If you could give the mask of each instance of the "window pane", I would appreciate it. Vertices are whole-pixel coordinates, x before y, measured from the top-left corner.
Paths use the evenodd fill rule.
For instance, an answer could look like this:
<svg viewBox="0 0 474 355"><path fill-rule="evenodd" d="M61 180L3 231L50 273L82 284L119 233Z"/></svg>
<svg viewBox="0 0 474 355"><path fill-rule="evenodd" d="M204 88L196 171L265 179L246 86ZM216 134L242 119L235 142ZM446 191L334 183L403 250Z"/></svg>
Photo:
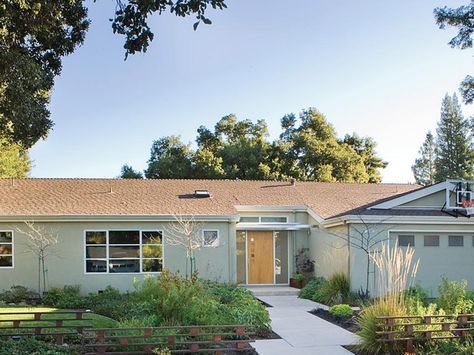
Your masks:
<svg viewBox="0 0 474 355"><path fill-rule="evenodd" d="M163 267L161 259L143 259L143 272L161 272Z"/></svg>
<svg viewBox="0 0 474 355"><path fill-rule="evenodd" d="M439 236L437 235L425 235L424 238L424 246L439 246Z"/></svg>
<svg viewBox="0 0 474 355"><path fill-rule="evenodd" d="M286 223L287 221L287 217L261 217L261 222L264 223Z"/></svg>
<svg viewBox="0 0 474 355"><path fill-rule="evenodd" d="M12 234L11 232L7 232L3 231L4 232L0 232L0 242L6 242L11 243L12 241Z"/></svg>
<svg viewBox="0 0 474 355"><path fill-rule="evenodd" d="M0 256L0 267L9 267L13 266L13 260L12 256Z"/></svg>
<svg viewBox="0 0 474 355"><path fill-rule="evenodd" d="M462 236L449 236L448 245L457 247L456 246L460 247L464 246L464 237Z"/></svg>
<svg viewBox="0 0 474 355"><path fill-rule="evenodd" d="M277 284L287 284L288 282L288 231L279 231L274 233L275 247L275 279Z"/></svg>
<svg viewBox="0 0 474 355"><path fill-rule="evenodd" d="M139 272L139 264L140 264L139 260L113 259L112 258L109 262L109 272L112 273L134 273Z"/></svg>
<svg viewBox="0 0 474 355"><path fill-rule="evenodd" d="M218 232L219 231L205 231L203 232L204 244L205 246L209 246L216 247L219 245Z"/></svg>
<svg viewBox="0 0 474 355"><path fill-rule="evenodd" d="M109 243L112 244L139 244L139 231L109 231Z"/></svg>
<svg viewBox="0 0 474 355"><path fill-rule="evenodd" d="M142 232L142 244L162 244L162 232L160 231L149 231L145 232Z"/></svg>
<svg viewBox="0 0 474 355"><path fill-rule="evenodd" d="M237 231L236 242L237 251L236 249L237 257L237 284L246 284L246 231Z"/></svg>
<svg viewBox="0 0 474 355"><path fill-rule="evenodd" d="M86 244L106 244L106 232L99 232L90 231L86 232Z"/></svg>
<svg viewBox="0 0 474 355"><path fill-rule="evenodd" d="M99 272L106 272L107 270L107 262L103 260L87 260L86 263L86 272L92 272L90 273Z"/></svg>
<svg viewBox="0 0 474 355"><path fill-rule="evenodd" d="M413 246L411 247L415 246L415 242L414 237L413 235L399 235L398 238L398 245L402 247Z"/></svg>
<svg viewBox="0 0 474 355"><path fill-rule="evenodd" d="M109 257L112 258L139 258L139 246L110 246L109 249Z"/></svg>
<svg viewBox="0 0 474 355"><path fill-rule="evenodd" d="M240 222L254 223L258 223L259 221L259 217L240 217Z"/></svg>
<svg viewBox="0 0 474 355"><path fill-rule="evenodd" d="M0 255L12 255L12 244L0 244Z"/></svg>
<svg viewBox="0 0 474 355"><path fill-rule="evenodd" d="M162 246L158 246L144 245L142 248L142 257L145 258L162 258Z"/></svg>
<svg viewBox="0 0 474 355"><path fill-rule="evenodd" d="M90 246L86 247L86 258L106 258L106 247L104 246Z"/></svg>

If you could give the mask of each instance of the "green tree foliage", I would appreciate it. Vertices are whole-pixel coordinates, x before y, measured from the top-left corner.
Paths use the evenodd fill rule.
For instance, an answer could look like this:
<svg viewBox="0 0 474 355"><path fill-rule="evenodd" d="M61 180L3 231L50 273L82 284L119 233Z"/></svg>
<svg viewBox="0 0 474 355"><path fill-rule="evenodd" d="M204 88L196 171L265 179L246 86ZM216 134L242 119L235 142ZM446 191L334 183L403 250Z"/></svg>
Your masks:
<svg viewBox="0 0 474 355"><path fill-rule="evenodd" d="M147 178L205 178L214 179L218 178L241 179L282 179L295 178L301 180L321 181L370 182L381 182L379 170L387 165L375 152L375 142L370 138L362 138L354 134L341 140L337 138L334 128L327 122L325 117L315 109L311 108L300 113L300 122L293 113L285 116L281 120L282 132L278 140L270 142L268 138L268 128L265 120L259 120L255 123L249 120L238 120L235 115L229 115L222 118L212 130L202 126L198 128L196 140L198 150L192 151L189 145L185 145L176 137L161 138L153 143L149 165L145 174Z"/></svg>
<svg viewBox="0 0 474 355"><path fill-rule="evenodd" d="M474 176L474 148L472 132L469 121L464 118L456 94L451 97L447 94L442 101L441 116L438 126L436 143L437 147L437 155L435 161L435 179L437 183L446 179L451 178L472 179Z"/></svg>
<svg viewBox="0 0 474 355"><path fill-rule="evenodd" d="M458 31L457 35L450 40L449 45L454 48L458 48L463 49L472 48L473 44L472 36L474 32L474 0L470 0L472 1L467 5L456 8L450 8L446 7L440 8L436 8L434 11L436 22L440 29L444 29L448 26L456 27ZM467 104L474 102L474 77L468 75L462 82L460 86L460 90L464 101Z"/></svg>
<svg viewBox="0 0 474 355"><path fill-rule="evenodd" d="M192 165L193 153L189 145L183 144L178 136L169 136L154 141L152 145L150 158L148 162L149 166L145 173L146 178L192 178Z"/></svg>
<svg viewBox="0 0 474 355"><path fill-rule="evenodd" d="M48 108L50 93L53 87L54 77L60 74L62 65L61 61L62 57L73 53L76 48L83 43L90 21L87 16L86 0L10 0L0 2L0 136L20 144L25 148L29 148L39 140L45 138L53 125ZM195 16L197 20L194 26L195 30L199 23L210 24L211 22L205 15L206 10L210 8L222 10L226 7L225 0L116 0L115 17L111 20L114 33L125 36L125 55L146 51L154 36L147 20L153 15L169 11L179 17Z"/></svg>
<svg viewBox="0 0 474 355"><path fill-rule="evenodd" d="M17 143L8 143L8 141L4 139L0 139L0 178L23 178L27 176L31 169L31 162L27 151L23 149L21 145Z"/></svg>
<svg viewBox="0 0 474 355"><path fill-rule="evenodd" d="M424 141L419 151L420 156L416 159L414 164L412 167L416 183L424 186L431 185L435 183L435 169L436 151L437 149L435 139L432 133L428 132Z"/></svg>
<svg viewBox="0 0 474 355"><path fill-rule="evenodd" d="M124 179L143 179L143 175L141 172L137 171L134 170L133 167L126 164L127 165L122 166L121 171L120 177Z"/></svg>
<svg viewBox="0 0 474 355"><path fill-rule="evenodd" d="M0 136L21 144L26 148L30 147L41 138L45 138L53 123L49 118L49 112L47 108L49 101L49 94L52 88L54 76L59 75L61 71L61 57L72 53L76 47L83 42L89 23L86 17L88 13L81 0L55 0L33 1L12 0L1 2L0 7Z"/></svg>

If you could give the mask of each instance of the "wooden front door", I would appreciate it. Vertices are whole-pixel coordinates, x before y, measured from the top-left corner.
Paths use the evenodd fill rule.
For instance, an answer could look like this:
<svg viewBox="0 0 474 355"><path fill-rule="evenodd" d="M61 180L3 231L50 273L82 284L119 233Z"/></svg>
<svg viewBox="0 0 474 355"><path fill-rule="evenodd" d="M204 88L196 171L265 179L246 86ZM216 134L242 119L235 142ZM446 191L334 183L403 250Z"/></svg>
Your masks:
<svg viewBox="0 0 474 355"><path fill-rule="evenodd" d="M273 231L247 231L247 239L248 271L248 284L274 284L274 264Z"/></svg>

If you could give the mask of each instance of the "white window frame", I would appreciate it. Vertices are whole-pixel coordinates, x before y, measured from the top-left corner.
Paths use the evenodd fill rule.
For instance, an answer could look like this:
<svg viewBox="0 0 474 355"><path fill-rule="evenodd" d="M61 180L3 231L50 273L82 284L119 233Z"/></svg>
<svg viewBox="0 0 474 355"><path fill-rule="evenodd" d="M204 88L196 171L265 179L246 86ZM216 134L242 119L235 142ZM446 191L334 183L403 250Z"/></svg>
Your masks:
<svg viewBox="0 0 474 355"><path fill-rule="evenodd" d="M288 216L276 216L272 215L268 216L258 216L252 215L254 216L239 216L241 217L258 218L258 220L257 222L240 222L240 219L239 220L240 223L254 223L273 224L287 224L288 222ZM262 218L285 218L285 222L262 222Z"/></svg>
<svg viewBox="0 0 474 355"><path fill-rule="evenodd" d="M202 232L202 243L203 247L208 248L216 248L220 246L220 233L218 229L203 229ZM210 245L206 245L204 236L205 232L217 232L217 246Z"/></svg>
<svg viewBox="0 0 474 355"><path fill-rule="evenodd" d="M146 228L148 229L133 229L101 229L97 230L93 229L87 229L83 231L83 245L84 275L127 275L152 274L161 274L163 271L157 271L143 272L143 259L160 259L158 258L143 258L143 252L142 247L145 245L157 246L161 244L142 244L142 238L143 232L156 232L161 233L162 243L161 242L162 252L162 269L165 269L165 240L164 231L160 229ZM139 272L118 272L120 273L109 272L109 263L110 259L109 250L110 246L136 246L139 245L139 258L121 258L127 260L133 259L134 260L139 260ZM86 251L87 246L94 246L96 245L88 245L86 238L87 232L106 232L106 244L101 244L95 246L106 246L106 259L102 258L86 258ZM139 231L139 244L109 244L109 233L114 231ZM102 260L106 262L106 272L87 272L87 260ZM119 260L119 258L111 258Z"/></svg>
<svg viewBox="0 0 474 355"><path fill-rule="evenodd" d="M0 232L7 232L11 233L11 242L0 242L0 244L11 245L12 249L12 251L11 255L9 254L1 255L4 256L11 256L12 258L12 265L10 266L0 266L0 270L5 269L13 269L15 264L15 259L14 255L15 253L14 248L15 250L14 242L14 238L15 238L13 230L0 230Z"/></svg>

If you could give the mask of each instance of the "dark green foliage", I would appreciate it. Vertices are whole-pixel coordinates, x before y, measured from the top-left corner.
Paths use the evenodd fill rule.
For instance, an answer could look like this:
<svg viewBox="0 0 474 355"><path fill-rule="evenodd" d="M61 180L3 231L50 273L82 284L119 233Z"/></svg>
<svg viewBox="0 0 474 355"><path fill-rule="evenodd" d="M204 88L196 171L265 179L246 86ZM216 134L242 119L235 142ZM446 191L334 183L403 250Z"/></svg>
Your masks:
<svg viewBox="0 0 474 355"><path fill-rule="evenodd" d="M143 175L141 172L137 171L135 171L132 167L128 165L124 165L121 169L120 177L124 179L143 179Z"/></svg>
<svg viewBox="0 0 474 355"><path fill-rule="evenodd" d="M435 161L435 180L438 182L451 178L472 179L474 175L474 144L470 125L468 120L464 118L455 93L453 96L446 95L442 102L441 117L438 124L436 141L437 149L437 155Z"/></svg>
<svg viewBox="0 0 474 355"><path fill-rule="evenodd" d="M345 318L350 317L354 314L353 313L352 307L346 304L338 304L331 307L330 306L329 312L335 316L338 317Z"/></svg>
<svg viewBox="0 0 474 355"><path fill-rule="evenodd" d="M437 306L442 309L448 314L454 314L469 313L473 310L474 306L474 302L467 297L467 281L464 280L459 282L455 281L450 281L445 277L443 277L440 286L438 287L438 291L439 295L436 301Z"/></svg>
<svg viewBox="0 0 474 355"><path fill-rule="evenodd" d="M31 303L32 300L37 298L39 296L35 292L25 287L21 286L12 286L10 290L7 290L0 294L0 300L8 304L11 303L18 303L22 302Z"/></svg>
<svg viewBox="0 0 474 355"><path fill-rule="evenodd" d="M0 338L0 355L19 355L30 354L53 355L61 355L80 354L79 349L73 346L71 348L70 346L66 347L52 344L43 340L36 339L33 337L22 337L20 341L10 339Z"/></svg>
<svg viewBox="0 0 474 355"><path fill-rule="evenodd" d="M251 179L269 180L294 178L299 180L361 182L381 182L379 170L388 164L375 155L375 142L370 138L361 138L355 134L346 136L342 141L337 138L334 128L327 122L325 117L313 107L300 113L300 125L294 114L285 116L281 122L283 131L279 140L271 142L268 139L268 128L265 120L259 120L255 123L247 119L239 121L235 115L227 115L216 124L213 131L203 126L199 127L196 139L197 150L193 150L176 136L164 137L153 142L148 168L145 173L147 178L162 178Z"/></svg>
<svg viewBox="0 0 474 355"><path fill-rule="evenodd" d="M53 307L57 308L72 309L82 309L87 308L86 305L87 302L85 297L80 295L80 285L74 286L65 286L62 288L58 288L54 287L49 289L49 291L44 294L42 300L44 305Z"/></svg>
<svg viewBox="0 0 474 355"><path fill-rule="evenodd" d="M450 40L449 45L454 48L456 47L461 49L472 48L473 42L472 36L474 32L474 1L471 0L469 4L455 8L450 8L446 7L440 8L436 8L434 11L436 22L438 24L440 29L444 29L449 25L458 29L458 34ZM461 84L460 90L463 96L464 101L467 105L474 101L474 78L468 75Z"/></svg>
<svg viewBox="0 0 474 355"><path fill-rule="evenodd" d="M422 304L423 306L427 306L429 305L429 301L427 292L420 284L416 284L418 285L412 286L407 290L404 291L406 300L412 302L418 302Z"/></svg>
<svg viewBox="0 0 474 355"><path fill-rule="evenodd" d="M334 273L328 280L328 281L322 284L320 288L319 302L321 302L327 305L330 305L342 302L346 302L350 300L352 295L351 296L350 283L348 277L343 273Z"/></svg>
<svg viewBox="0 0 474 355"><path fill-rule="evenodd" d="M299 294L299 298L310 299L312 299L315 293L321 286L324 282L328 282L322 277L319 277L314 279L310 280L306 286L300 290Z"/></svg>
<svg viewBox="0 0 474 355"><path fill-rule="evenodd" d="M420 156L416 159L414 164L412 168L416 183L425 186L431 185L435 183L435 161L436 157L437 149L434 137L432 133L428 132L424 141L419 151Z"/></svg>
<svg viewBox="0 0 474 355"><path fill-rule="evenodd" d="M461 339L453 340L439 340L418 345L415 350L416 354L433 355L447 354L454 355L470 355L474 354L474 339L470 336Z"/></svg>

